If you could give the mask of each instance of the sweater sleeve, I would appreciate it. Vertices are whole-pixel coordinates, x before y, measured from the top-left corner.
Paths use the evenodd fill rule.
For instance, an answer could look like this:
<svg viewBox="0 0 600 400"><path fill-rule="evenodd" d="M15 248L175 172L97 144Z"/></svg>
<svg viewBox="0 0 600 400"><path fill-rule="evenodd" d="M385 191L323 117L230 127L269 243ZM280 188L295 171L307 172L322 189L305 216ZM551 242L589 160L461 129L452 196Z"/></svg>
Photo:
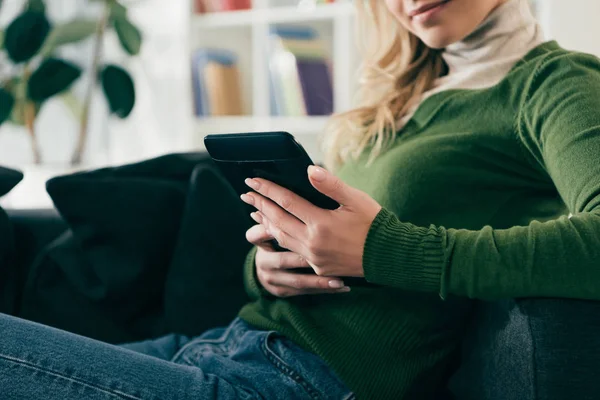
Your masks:
<svg viewBox="0 0 600 400"><path fill-rule="evenodd" d="M258 247L254 246L249 252L246 258L244 266L244 284L246 292L251 300L255 301L263 297L275 297L265 289L260 283L256 274L255 259Z"/></svg>
<svg viewBox="0 0 600 400"><path fill-rule="evenodd" d="M483 299L526 297L557 297L600 300L600 63L595 57L570 53L549 58L540 65L525 87L519 120L519 139L532 166L553 183L572 215L545 222L533 221L527 226L518 226L501 230L486 226L479 230L446 229L438 226L420 227L399 221L396 216L384 209L375 219L368 234L363 258L366 280L407 290L438 292L443 299L447 294Z"/></svg>

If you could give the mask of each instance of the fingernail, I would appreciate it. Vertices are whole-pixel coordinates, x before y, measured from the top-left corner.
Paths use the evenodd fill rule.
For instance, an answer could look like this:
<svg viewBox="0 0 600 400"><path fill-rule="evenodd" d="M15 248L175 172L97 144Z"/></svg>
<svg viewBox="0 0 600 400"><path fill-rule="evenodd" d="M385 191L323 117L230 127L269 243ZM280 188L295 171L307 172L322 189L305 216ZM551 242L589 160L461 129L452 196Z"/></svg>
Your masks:
<svg viewBox="0 0 600 400"><path fill-rule="evenodd" d="M328 283L330 288L336 289L340 289L344 287L344 283L342 281L338 280L330 280Z"/></svg>
<svg viewBox="0 0 600 400"><path fill-rule="evenodd" d="M346 293L351 291L351 288L346 286L347 287L344 287L338 290L338 292L342 293Z"/></svg>
<svg viewBox="0 0 600 400"><path fill-rule="evenodd" d="M255 213L256 220L258 223L262 223L263 221L263 220L262 216L260 212L255 212L254 215Z"/></svg>
<svg viewBox="0 0 600 400"><path fill-rule="evenodd" d="M247 203L252 205L254 204L254 200L253 197L247 194L243 194L240 196L242 200L243 201Z"/></svg>
<svg viewBox="0 0 600 400"><path fill-rule="evenodd" d="M325 172L322 168L314 166L309 166L308 171L308 172L311 177L317 181L321 181L325 180L326 176Z"/></svg>
<svg viewBox="0 0 600 400"><path fill-rule="evenodd" d="M258 190L260 187L260 183L257 181L249 178L245 180L246 185L250 187L255 190Z"/></svg>

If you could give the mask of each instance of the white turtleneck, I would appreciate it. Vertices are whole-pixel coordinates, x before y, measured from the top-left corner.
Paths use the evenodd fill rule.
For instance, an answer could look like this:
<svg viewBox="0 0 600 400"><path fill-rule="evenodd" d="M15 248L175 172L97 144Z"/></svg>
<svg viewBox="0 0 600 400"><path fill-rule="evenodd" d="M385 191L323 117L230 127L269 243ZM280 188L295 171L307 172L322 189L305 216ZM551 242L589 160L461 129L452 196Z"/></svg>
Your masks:
<svg viewBox="0 0 600 400"><path fill-rule="evenodd" d="M496 85L504 78L515 64L534 48L544 42L544 36L540 27L533 14L528 0L509 0L493 11L476 30L463 40L450 45L443 51L442 56L449 69L448 74L436 80L432 89L423 94L421 101L438 92L453 89L481 89ZM402 119L397 127L399 129L410 119L420 104L416 104Z"/></svg>

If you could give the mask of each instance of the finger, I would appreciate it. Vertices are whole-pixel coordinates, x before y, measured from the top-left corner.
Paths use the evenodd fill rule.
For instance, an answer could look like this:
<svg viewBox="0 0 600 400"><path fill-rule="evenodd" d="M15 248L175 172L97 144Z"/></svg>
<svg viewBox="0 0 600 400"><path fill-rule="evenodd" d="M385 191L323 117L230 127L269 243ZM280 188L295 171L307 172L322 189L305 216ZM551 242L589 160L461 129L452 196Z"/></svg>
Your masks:
<svg viewBox="0 0 600 400"><path fill-rule="evenodd" d="M265 197L271 200L283 209L305 223L309 222L311 216L321 211L321 209L315 206L305 199L291 191L265 179L257 178L252 179L246 179L245 182L248 186Z"/></svg>
<svg viewBox="0 0 600 400"><path fill-rule="evenodd" d="M274 224L270 221L263 215L262 218L262 224L265 228L266 232L272 236L278 243L278 245L282 248L301 255L306 255L304 243L295 237L292 236Z"/></svg>
<svg viewBox="0 0 600 400"><path fill-rule="evenodd" d="M339 204L348 206L357 201L357 190L349 186L334 175L322 168L314 166L309 166L308 171L309 179L314 188L323 194L338 202Z"/></svg>
<svg viewBox="0 0 600 400"><path fill-rule="evenodd" d="M273 269L279 270L306 269L312 269L308 262L301 256L295 253L291 252L279 252L269 255L270 259L268 265Z"/></svg>
<svg viewBox="0 0 600 400"><path fill-rule="evenodd" d="M284 287L300 290L340 290L346 287L340 278L322 277L310 274L305 274L282 272L276 272L274 273L265 274L265 279L266 283L273 286Z"/></svg>
<svg viewBox="0 0 600 400"><path fill-rule="evenodd" d="M250 192L241 196L243 201L253 206L262 213L263 217L266 217L270 222L272 226L281 230L287 234L296 238L302 238L306 230L306 225L295 217L287 212L274 202L258 193Z"/></svg>
<svg viewBox="0 0 600 400"><path fill-rule="evenodd" d="M254 212L250 214L251 217L256 223L261 224L262 224L262 217L259 212Z"/></svg>
<svg viewBox="0 0 600 400"><path fill-rule="evenodd" d="M274 239L266 230L264 225L254 225L246 231L246 240L254 245L261 246L270 246L267 243Z"/></svg>

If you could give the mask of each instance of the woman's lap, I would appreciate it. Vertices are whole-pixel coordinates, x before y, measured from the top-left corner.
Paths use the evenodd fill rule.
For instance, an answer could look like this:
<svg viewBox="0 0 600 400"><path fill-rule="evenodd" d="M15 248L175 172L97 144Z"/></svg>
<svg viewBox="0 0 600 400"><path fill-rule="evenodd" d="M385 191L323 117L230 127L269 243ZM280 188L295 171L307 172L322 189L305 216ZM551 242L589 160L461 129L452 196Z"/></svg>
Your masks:
<svg viewBox="0 0 600 400"><path fill-rule="evenodd" d="M114 346L41 325L0 314L0 385L3 394L12 399L166 399L190 399L271 398L275 399L316 398L347 398L350 392L326 367L316 356L301 350L273 332L256 331L240 320L236 320L226 329L215 329L195 339L172 335L155 340L121 346Z"/></svg>
<svg viewBox="0 0 600 400"><path fill-rule="evenodd" d="M118 347L130 350L167 361L171 361L175 354L186 344L190 341L190 338L186 336L174 334L170 334L159 338L138 342L123 344Z"/></svg>

